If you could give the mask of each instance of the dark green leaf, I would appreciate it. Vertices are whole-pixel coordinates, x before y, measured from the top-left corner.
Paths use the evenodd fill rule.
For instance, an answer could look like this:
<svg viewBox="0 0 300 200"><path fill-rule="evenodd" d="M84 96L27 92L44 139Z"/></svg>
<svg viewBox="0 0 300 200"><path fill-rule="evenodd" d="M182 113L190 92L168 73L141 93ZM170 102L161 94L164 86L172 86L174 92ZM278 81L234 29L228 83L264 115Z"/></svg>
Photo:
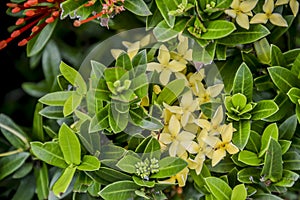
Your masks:
<svg viewBox="0 0 300 200"><path fill-rule="evenodd" d="M30 176L28 176L21 180L17 190L14 194L14 196L10 199L13 200L21 200L19 199L26 200L32 200L35 192L35 184L34 177Z"/></svg>
<svg viewBox="0 0 300 200"><path fill-rule="evenodd" d="M89 132L89 128L88 128L90 124L89 121L85 121L81 126L80 128L80 132L79 132L78 136L84 147L88 150L90 154L95 155L95 154L97 151L100 152L101 145L100 142L101 142L100 133L98 132Z"/></svg>
<svg viewBox="0 0 300 200"><path fill-rule="evenodd" d="M291 170L300 170L300 155L295 151L288 151L287 153L283 155L283 161L284 169Z"/></svg>
<svg viewBox="0 0 300 200"><path fill-rule="evenodd" d="M155 182L154 180L152 181L147 181L136 176L133 176L132 178L134 182L138 185L142 187L146 187L151 188L155 186Z"/></svg>
<svg viewBox="0 0 300 200"><path fill-rule="evenodd" d="M260 177L261 179L260 175L261 169L254 167L250 167L248 168L244 168L238 172L238 181L239 181L246 184L259 183L260 181Z"/></svg>
<svg viewBox="0 0 300 200"><path fill-rule="evenodd" d="M99 194L102 198L107 199L111 199L126 200L134 197L135 195L135 190L139 189L141 187L137 185L132 181L127 181L127 180L125 181L121 181L115 182L107 186L100 191Z"/></svg>
<svg viewBox="0 0 300 200"><path fill-rule="evenodd" d="M235 145L240 149L243 149L246 145L248 141L250 135L250 131L251 127L250 121L247 120L247 121L242 120L238 122L234 122L234 126L237 130L237 131L233 133L233 137L232 140Z"/></svg>
<svg viewBox="0 0 300 200"><path fill-rule="evenodd" d="M271 65L274 66L279 66L286 67L286 62L282 52L281 52L280 48L273 44L271 44Z"/></svg>
<svg viewBox="0 0 300 200"><path fill-rule="evenodd" d="M161 151L160 145L158 141L154 137L150 136L146 138L136 147L135 153L143 153L143 158L147 157L151 159L152 158L160 159Z"/></svg>
<svg viewBox="0 0 300 200"><path fill-rule="evenodd" d="M241 93L247 97L248 102L250 102L252 101L253 83L253 79L251 71L245 63L242 63L236 73L233 84L233 94Z"/></svg>
<svg viewBox="0 0 300 200"><path fill-rule="evenodd" d="M36 168L35 171L36 186L36 191L39 199L47 199L49 194L49 184L48 169L46 164L44 162L41 167Z"/></svg>
<svg viewBox="0 0 300 200"><path fill-rule="evenodd" d="M116 182L124 180L131 180L131 176L127 175L128 174L123 173L118 170L106 167L100 167L100 169L96 171L92 172L88 172L96 181L102 184L108 185L110 183Z"/></svg>
<svg viewBox="0 0 300 200"><path fill-rule="evenodd" d="M267 39L265 38L264 38L260 40L255 42L254 43L255 50L258 58L261 63L266 64L270 64L271 60L271 49Z"/></svg>
<svg viewBox="0 0 300 200"><path fill-rule="evenodd" d="M261 146L261 136L256 132L252 130L251 130L249 139L247 145L246 144L246 149L247 149L253 152L258 153L259 153Z"/></svg>
<svg viewBox="0 0 300 200"><path fill-rule="evenodd" d="M282 139L291 140L296 130L297 126L297 119L296 115L292 115L283 122L279 127L279 138Z"/></svg>
<svg viewBox="0 0 300 200"><path fill-rule="evenodd" d="M13 174L12 178L17 179L23 178L30 173L33 167L33 163L25 163Z"/></svg>
<svg viewBox="0 0 300 200"><path fill-rule="evenodd" d="M271 116L279 110L279 109L276 103L272 100L263 100L259 101L251 112L251 116L252 114L251 120L260 120Z"/></svg>
<svg viewBox="0 0 300 200"><path fill-rule="evenodd" d="M61 5L62 11L61 18L63 19L67 17L69 15L70 18L72 18L76 17L76 13L79 8L83 6L86 2L87 1L81 0L75 1L75 2L72 0L66 0L68 1L64 1Z"/></svg>
<svg viewBox="0 0 300 200"><path fill-rule="evenodd" d="M36 105L34 113L33 122L32 135L33 133L33 139L41 141L44 141L43 123L42 115L41 115L38 113L42 110L43 106L42 104L38 102Z"/></svg>
<svg viewBox="0 0 300 200"><path fill-rule="evenodd" d="M99 131L105 129L109 127L109 112L110 104L107 104L107 105L94 115L89 126L89 132L94 132Z"/></svg>
<svg viewBox="0 0 300 200"><path fill-rule="evenodd" d="M148 16L152 14L147 6L143 0L126 0L128 1L124 1L124 6L126 9L139 16Z"/></svg>
<svg viewBox="0 0 300 200"><path fill-rule="evenodd" d="M265 129L262 135L261 142L261 147L259 155L259 157L263 156L269 147L270 140L273 138L276 142L278 139L279 134L278 132L278 128L276 124L277 123L273 123L269 125L265 128Z"/></svg>

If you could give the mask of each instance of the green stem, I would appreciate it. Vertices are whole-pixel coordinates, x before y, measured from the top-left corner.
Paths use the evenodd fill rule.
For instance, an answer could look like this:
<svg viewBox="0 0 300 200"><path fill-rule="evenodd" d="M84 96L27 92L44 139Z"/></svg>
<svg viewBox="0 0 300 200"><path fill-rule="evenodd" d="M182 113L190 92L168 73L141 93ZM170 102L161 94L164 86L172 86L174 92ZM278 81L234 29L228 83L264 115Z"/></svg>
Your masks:
<svg viewBox="0 0 300 200"><path fill-rule="evenodd" d="M20 139L26 146L26 148L29 148L29 144L27 139L25 138L27 137L25 137L17 131L16 130L11 128L12 127L7 126L2 123L0 123L0 128L2 128L8 131Z"/></svg>
<svg viewBox="0 0 300 200"><path fill-rule="evenodd" d="M25 151L21 148L20 148L16 150L3 153L0 154L0 157L10 156L11 155L19 153Z"/></svg>

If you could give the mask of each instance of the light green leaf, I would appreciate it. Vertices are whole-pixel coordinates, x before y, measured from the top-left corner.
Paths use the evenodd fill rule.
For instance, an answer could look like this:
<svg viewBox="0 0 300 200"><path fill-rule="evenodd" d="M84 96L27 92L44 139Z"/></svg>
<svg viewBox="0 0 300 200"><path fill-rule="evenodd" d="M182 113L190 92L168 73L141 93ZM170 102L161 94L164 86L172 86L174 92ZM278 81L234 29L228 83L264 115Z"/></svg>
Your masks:
<svg viewBox="0 0 300 200"><path fill-rule="evenodd" d="M79 138L81 142L90 154L95 155L96 151L100 152L101 144L100 145L101 140L100 133L98 132L90 132L89 129L90 122L87 120L80 126L80 131L78 135Z"/></svg>
<svg viewBox="0 0 300 200"><path fill-rule="evenodd" d="M78 170L87 171L94 171L99 169L100 167L100 162L97 157L89 155L84 155L81 163L77 168Z"/></svg>
<svg viewBox="0 0 300 200"><path fill-rule="evenodd" d="M226 182L219 178L213 177L206 177L205 180L206 184L209 189L209 190L214 197L219 200L228 200L230 199L232 194L232 190L228 184Z"/></svg>
<svg viewBox="0 0 300 200"><path fill-rule="evenodd" d="M116 60L116 62L115 66L120 67L121 67L126 70L128 71L132 69L133 66L132 65L129 55L125 53L121 53L123 54L120 54Z"/></svg>
<svg viewBox="0 0 300 200"><path fill-rule="evenodd" d="M183 160L181 158L175 157L166 157L160 160L159 161L159 172L155 174L151 175L151 178L166 178L175 175L182 170L187 166L187 163Z"/></svg>
<svg viewBox="0 0 300 200"><path fill-rule="evenodd" d="M204 32L201 36L201 39L205 39L209 40L218 39L225 37L231 34L236 28L234 24L225 20L216 20L208 22L205 24L207 31L208 32Z"/></svg>
<svg viewBox="0 0 300 200"><path fill-rule="evenodd" d="M270 179L272 182L276 182L280 180L282 177L283 168L282 161L282 154L281 147L277 141L272 138L270 140L269 148L268 146L268 151L266 151L264 165L261 174L261 176L265 176L266 179Z"/></svg>
<svg viewBox="0 0 300 200"><path fill-rule="evenodd" d="M269 147L270 140L273 138L276 142L278 140L279 132L278 133L278 128L276 124L277 123L273 123L269 125L265 128L265 129L262 135L261 142L261 147L259 155L259 157L262 157L265 153Z"/></svg>
<svg viewBox="0 0 300 200"><path fill-rule="evenodd" d="M135 156L131 155L127 155L125 156L120 160L119 161L116 166L120 168L122 171L132 174L136 172L136 169L135 164L138 164L136 163L141 162L141 159Z"/></svg>
<svg viewBox="0 0 300 200"><path fill-rule="evenodd" d="M154 35L157 40L161 42L165 42L173 38L174 38L184 29L187 22L185 19L180 19L182 20L177 21L174 26L173 28L168 25L166 21L162 21L157 25L154 27L153 32Z"/></svg>
<svg viewBox="0 0 300 200"><path fill-rule="evenodd" d="M59 178L54 184L52 189L54 194L59 197L65 193L69 186L71 182L76 171L76 167L72 166L68 166L63 172L61 176Z"/></svg>
<svg viewBox="0 0 300 200"><path fill-rule="evenodd" d="M25 152L20 152L22 153L14 154L9 156L3 157L0 160L0 180L1 180L14 172L22 166L26 160L30 155L29 153Z"/></svg>
<svg viewBox="0 0 300 200"><path fill-rule="evenodd" d="M75 92L70 96L69 97L65 102L63 106L63 115L66 116L67 116L73 113L78 106L80 105L82 98L82 96Z"/></svg>
<svg viewBox="0 0 300 200"><path fill-rule="evenodd" d="M275 183L276 186L285 187L293 187L293 186L298 179L299 178L299 174L298 174L294 172L289 170L285 170L284 168L282 178L279 182Z"/></svg>
<svg viewBox="0 0 300 200"><path fill-rule="evenodd" d="M254 46L256 53L257 56L260 62L264 64L270 64L271 62L271 49L267 39L265 38L262 39L258 41L254 42Z"/></svg>
<svg viewBox="0 0 300 200"><path fill-rule="evenodd" d="M242 63L236 73L233 84L233 94L241 93L247 97L248 102L251 102L252 100L253 86L253 80L252 73L248 67L245 63Z"/></svg>
<svg viewBox="0 0 300 200"><path fill-rule="evenodd" d="M250 151L244 150L240 152L238 156L238 160L248 165L253 166L259 166L261 165L263 160L260 158L259 158L257 154Z"/></svg>
<svg viewBox="0 0 300 200"><path fill-rule="evenodd" d="M251 112L251 116L252 114L251 120L260 120L268 117L271 116L279 110L279 108L276 103L272 100L262 100L260 101L259 101Z"/></svg>
<svg viewBox="0 0 300 200"><path fill-rule="evenodd" d="M154 180L152 181L147 181L136 176L133 176L132 178L135 183L136 184L142 187L154 188L153 187L155 186L155 182Z"/></svg>
<svg viewBox="0 0 300 200"><path fill-rule="evenodd" d="M85 0L79 0L74 2L73 0L68 0L63 2L62 2L60 6L61 6L62 10L61 19L63 19L67 17L69 15L70 18L74 18L75 16L76 11L83 6L86 2Z"/></svg>
<svg viewBox="0 0 300 200"><path fill-rule="evenodd" d="M269 67L268 70L272 80L279 90L285 93L287 93L292 87L296 87L300 88L300 82L298 78L289 70L285 68L279 66L275 66L273 67Z"/></svg>
<svg viewBox="0 0 300 200"><path fill-rule="evenodd" d="M234 122L234 126L237 130L237 131L233 133L233 137L232 140L235 145L240 149L243 149L246 145L248 141L250 135L250 131L251 127L250 121L246 120L240 120L242 121Z"/></svg>
<svg viewBox="0 0 300 200"><path fill-rule="evenodd" d="M41 141L44 141L43 123L42 115L41 115L38 113L42 110L43 106L42 104L38 102L35 107L34 115L33 120L33 127L32 129L33 139Z"/></svg>
<svg viewBox="0 0 300 200"><path fill-rule="evenodd" d="M65 161L61 150L57 142L47 142L43 144L44 143L38 142L31 142L30 144L32 153L39 159L51 165L56 166L62 168L66 168L67 166L66 162Z"/></svg>
<svg viewBox="0 0 300 200"><path fill-rule="evenodd" d="M71 164L78 165L81 163L81 146L79 141L76 135L72 129L68 127L65 123L63 123L59 131L58 135L59 145L63 154L65 160L67 164Z"/></svg>
<svg viewBox="0 0 300 200"><path fill-rule="evenodd" d="M134 197L135 195L135 190L139 189L141 187L137 185L132 181L127 181L127 180L125 181L119 181L108 185L102 189L99 193L100 196L104 199L112 200L113 199L123 200L127 200Z"/></svg>
<svg viewBox="0 0 300 200"><path fill-rule="evenodd" d="M57 92L49 93L39 99L39 103L40 102L46 105L53 106L63 106L68 98L75 92L73 91L59 91Z"/></svg>
<svg viewBox="0 0 300 200"><path fill-rule="evenodd" d="M246 184L259 183L261 178L260 175L261 169L260 169L256 167L247 167L249 168L244 168L238 172L237 176L238 180L239 181Z"/></svg>
<svg viewBox="0 0 300 200"><path fill-rule="evenodd" d="M48 106L44 108L38 113L44 117L51 119L59 119L64 118L63 111L63 107L61 106Z"/></svg>
<svg viewBox="0 0 300 200"><path fill-rule="evenodd" d="M159 95L157 99L157 101L160 105L161 104L164 102L170 105L175 101L177 100L179 96L183 91L185 87L184 83L184 79L177 79L167 84L163 89Z"/></svg>
<svg viewBox="0 0 300 200"><path fill-rule="evenodd" d="M143 0L127 0L125 1L124 2L124 6L126 9L139 16L147 16L152 15L152 14L149 9L148 7Z"/></svg>
<svg viewBox="0 0 300 200"><path fill-rule="evenodd" d="M298 104L298 100L300 99L300 89L295 87L294 87L290 89L287 94L289 98L294 104Z"/></svg>
<svg viewBox="0 0 300 200"><path fill-rule="evenodd" d="M281 147L282 151L282 155L284 155L289 149L292 143L292 141L286 140L278 140L279 143Z"/></svg>
<svg viewBox="0 0 300 200"><path fill-rule="evenodd" d="M36 191L39 199L47 199L49 194L49 182L48 169L46 163L43 163L41 167L35 169L34 174L35 172L36 184Z"/></svg>
<svg viewBox="0 0 300 200"><path fill-rule="evenodd" d="M179 3L175 0L167 0L163 1L159 0L155 0L157 7L160 11L161 14L168 25L169 27L173 28L175 21L175 16L171 15L169 15L169 12L172 10L176 10Z"/></svg>
<svg viewBox="0 0 300 200"><path fill-rule="evenodd" d="M286 62L282 52L280 49L280 48L273 44L271 44L271 59L270 57L271 62L271 66L279 66L286 67Z"/></svg>
<svg viewBox="0 0 300 200"><path fill-rule="evenodd" d="M233 188L231 198L231 200L242 200L247 198L247 192L246 188L244 184L241 184L237 185Z"/></svg>

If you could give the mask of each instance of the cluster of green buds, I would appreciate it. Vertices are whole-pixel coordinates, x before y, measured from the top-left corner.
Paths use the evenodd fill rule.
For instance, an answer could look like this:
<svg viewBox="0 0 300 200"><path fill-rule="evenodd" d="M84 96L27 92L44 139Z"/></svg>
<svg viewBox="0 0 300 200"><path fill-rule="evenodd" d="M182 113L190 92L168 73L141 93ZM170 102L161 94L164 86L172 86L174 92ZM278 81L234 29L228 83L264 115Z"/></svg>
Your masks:
<svg viewBox="0 0 300 200"><path fill-rule="evenodd" d="M150 173L151 174L159 172L159 167L158 160L155 158L150 159L150 162L148 158L147 158L143 161L141 161L135 164L136 172L136 174L142 178L142 179L149 180Z"/></svg>
<svg viewBox="0 0 300 200"><path fill-rule="evenodd" d="M232 120L237 121L244 119L249 119L251 118L251 114L250 111L252 111L256 104L252 102L249 102L248 104L246 96L240 93L238 93L231 96L227 96L225 99L225 106L227 111L226 115L227 113L228 118Z"/></svg>
<svg viewBox="0 0 300 200"><path fill-rule="evenodd" d="M131 81L130 80L126 80L122 82L120 80L116 80L116 81L112 83L113 82L107 82L108 89L115 95L119 95L118 94L123 92L124 91L128 90L131 84Z"/></svg>

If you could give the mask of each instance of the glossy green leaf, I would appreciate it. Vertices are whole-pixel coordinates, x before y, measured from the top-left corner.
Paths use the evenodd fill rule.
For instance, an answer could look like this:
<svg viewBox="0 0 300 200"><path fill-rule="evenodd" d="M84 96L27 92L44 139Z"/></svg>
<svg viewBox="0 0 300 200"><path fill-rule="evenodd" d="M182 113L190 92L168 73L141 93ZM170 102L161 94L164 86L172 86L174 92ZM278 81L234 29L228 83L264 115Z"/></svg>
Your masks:
<svg viewBox="0 0 300 200"><path fill-rule="evenodd" d="M143 153L143 158L147 157L151 159L152 158L160 159L161 152L161 148L160 144L157 139L153 138L155 137L150 136L150 137L145 138L136 148L135 152L138 153Z"/></svg>
<svg viewBox="0 0 300 200"><path fill-rule="evenodd" d="M183 19L176 22L173 28L168 25L166 21L162 21L157 25L155 26L153 30L153 34L154 34L156 39L161 42L165 42L173 38L174 38L184 29L187 22L187 21Z"/></svg>
<svg viewBox="0 0 300 200"><path fill-rule="evenodd" d="M194 44L192 53L193 61L194 61L200 64L210 64L214 58L214 57L209 54L209 52L204 48L206 47L202 47L199 45L195 45Z"/></svg>
<svg viewBox="0 0 300 200"><path fill-rule="evenodd" d="M282 154L281 147L277 141L272 138L270 138L270 142L267 152L266 150L264 165L261 174L263 177L264 175L266 179L270 179L272 182L276 182L280 180L282 177L283 168L282 161Z"/></svg>
<svg viewBox="0 0 300 200"><path fill-rule="evenodd" d="M126 9L139 16L148 16L152 14L149 9L148 7L143 0L126 0L128 1L124 1L124 6Z"/></svg>
<svg viewBox="0 0 300 200"><path fill-rule="evenodd" d="M126 151L124 148L114 145L110 144L109 144L101 146L101 149L100 160L109 159L114 159L118 160L119 159L125 155Z"/></svg>
<svg viewBox="0 0 300 200"><path fill-rule="evenodd" d="M271 116L279 110L279 109L276 103L272 100L262 100L258 102L254 108L251 112L252 117L250 118L253 120L260 120L268 117Z"/></svg>
<svg viewBox="0 0 300 200"><path fill-rule="evenodd" d="M114 65L117 67L121 67L126 70L128 70L128 71L132 69L133 66L132 65L129 55L125 53L122 53L121 56L120 54L116 60L116 64Z"/></svg>
<svg viewBox="0 0 300 200"><path fill-rule="evenodd" d="M284 168L282 178L279 182L275 183L276 186L287 187L293 187L293 186L298 179L299 178L299 174L296 173L292 171L288 170L285 170Z"/></svg>
<svg viewBox="0 0 300 200"><path fill-rule="evenodd" d="M161 14L168 25L169 27L173 28L175 21L175 16L169 15L169 12L172 10L176 10L179 3L179 2L171 0L169 0L163 1L159 0L154 1L156 2L157 7L160 11Z"/></svg>
<svg viewBox="0 0 300 200"><path fill-rule="evenodd" d="M272 138L276 141L278 140L279 133L278 128L276 124L277 123L273 123L269 125L265 128L265 129L262 135L261 142L261 147L259 155L259 157L263 156L269 147L269 144Z"/></svg>
<svg viewBox="0 0 300 200"><path fill-rule="evenodd" d="M115 109L114 104L112 104L110 109L109 110L109 123L110 127L113 131L114 133L118 133L124 130L128 124L128 116L129 114L127 112L123 113ZM128 105L127 108L129 109Z"/></svg>
<svg viewBox="0 0 300 200"><path fill-rule="evenodd" d="M283 161L284 169L291 170L300 170L300 156L298 152L294 151L288 151L287 153L283 155Z"/></svg>
<svg viewBox="0 0 300 200"><path fill-rule="evenodd" d="M269 67L268 70L272 80L279 90L285 93L286 93L293 87L300 87L300 82L298 78L289 70L285 68L277 66L273 66L275 67Z"/></svg>
<svg viewBox="0 0 300 200"><path fill-rule="evenodd" d="M287 94L289 98L294 104L298 104L298 100L300 99L300 89L295 87L294 87L290 89Z"/></svg>
<svg viewBox="0 0 300 200"><path fill-rule="evenodd" d="M15 154L9 156L3 157L0 160L0 180L1 180L11 174L17 170L24 164L26 160L30 155L30 154L26 152L23 152Z"/></svg>
<svg viewBox="0 0 300 200"><path fill-rule="evenodd" d="M154 180L152 181L147 181L136 176L133 176L132 178L135 183L136 184L142 187L146 187L151 188L155 186L155 182Z"/></svg>
<svg viewBox="0 0 300 200"><path fill-rule="evenodd" d="M61 176L59 178L55 183L52 188L54 194L59 197L66 192L71 182L76 171L76 167L72 166L68 166L63 172Z"/></svg>
<svg viewBox="0 0 300 200"><path fill-rule="evenodd" d="M205 24L206 26L207 32L205 32L201 35L201 39L205 39L209 40L218 39L225 37L229 35L236 29L234 24L225 20L215 20Z"/></svg>
<svg viewBox="0 0 300 200"><path fill-rule="evenodd" d="M238 156L238 160L248 165L253 166L259 166L261 165L263 160L260 158L259 158L257 154L250 151L244 150L240 152Z"/></svg>
<svg viewBox="0 0 300 200"><path fill-rule="evenodd" d="M36 191L39 199L47 199L49 194L49 182L48 169L46 163L43 163L41 167L36 168L34 174L35 172L36 186Z"/></svg>
<svg viewBox="0 0 300 200"><path fill-rule="evenodd" d="M226 200L230 199L232 194L232 190L228 184L226 182L219 178L213 177L206 177L205 180L206 184L209 189L209 190L213 196L217 199L222 200Z"/></svg>
<svg viewBox="0 0 300 200"><path fill-rule="evenodd" d="M80 105L82 98L83 97L75 92L73 93L72 94L72 95L68 97L68 98L65 102L63 106L63 115L66 116L67 116L73 113L78 106Z"/></svg>
<svg viewBox="0 0 300 200"><path fill-rule="evenodd" d="M120 160L119 161L116 166L119 167L122 171L132 174L136 172L136 168L135 166L137 163L142 161L141 159L135 156L131 155L127 155L125 156Z"/></svg>
<svg viewBox="0 0 300 200"><path fill-rule="evenodd" d="M27 52L27 56L30 57L36 55L41 52L51 37L54 30L58 21L58 19L57 19L52 23L50 23L44 28L42 30L39 34L28 41L26 50Z"/></svg>
<svg viewBox="0 0 300 200"><path fill-rule="evenodd" d="M160 104L164 102L170 105L175 101L177 100L179 96L183 91L185 87L184 83L184 79L177 79L167 84L163 89L159 95L157 101Z"/></svg>
<svg viewBox="0 0 300 200"><path fill-rule="evenodd" d="M61 62L60 65L60 70L62 74L65 78L67 80L74 86L77 92L81 95L86 94L87 90L87 87L85 81L82 76L81 76L79 72L76 71L76 70L65 63L63 62Z"/></svg>
<svg viewBox="0 0 300 200"><path fill-rule="evenodd" d="M233 137L232 140L235 145L240 149L243 149L246 145L248 141L250 135L250 131L251 127L250 121L246 120L240 120L242 121L234 122L234 126L237 130L237 131L233 133Z"/></svg>
<svg viewBox="0 0 300 200"><path fill-rule="evenodd" d="M78 135L79 138L84 147L88 150L90 154L95 155L95 154L97 151L100 152L101 144L100 145L101 140L100 133L98 132L89 132L89 124L90 124L88 120L87 119L80 127L80 131Z"/></svg>
<svg viewBox="0 0 300 200"><path fill-rule="evenodd" d="M246 199L247 197L247 190L244 184L240 184L238 185L237 185L233 188L231 198L229 199L234 200L239 200Z"/></svg>
<svg viewBox="0 0 300 200"><path fill-rule="evenodd" d="M25 163L13 174L12 178L17 179L23 178L31 172L33 167L33 163Z"/></svg>
<svg viewBox="0 0 300 200"><path fill-rule="evenodd" d="M187 166L187 163L183 160L181 158L175 157L166 157L160 160L159 161L159 172L155 174L151 175L151 178L166 178L175 175L182 170Z"/></svg>
<svg viewBox="0 0 300 200"><path fill-rule="evenodd" d="M261 136L256 132L252 130L251 130L249 139L247 145L246 144L246 149L247 149L253 152L258 153L259 153L261 146Z"/></svg>
<svg viewBox="0 0 300 200"><path fill-rule="evenodd" d="M100 167L100 162L97 157L89 155L84 155L82 159L82 160L81 164L77 167L78 170L87 171L94 171L99 169Z"/></svg>
<svg viewBox="0 0 300 200"><path fill-rule="evenodd" d="M149 83L148 83L146 74L142 74L138 76L133 79L132 78L131 85L131 89L135 91L133 92L141 99L146 96L148 95L148 91Z"/></svg>
<svg viewBox="0 0 300 200"><path fill-rule="evenodd" d="M66 162L65 161L61 150L58 143L56 142L47 142L43 144L44 143L38 142L31 142L30 144L32 153L39 159L51 165L56 166L62 168L66 168L67 166Z"/></svg>
<svg viewBox="0 0 300 200"><path fill-rule="evenodd" d="M283 17L286 21L288 25L287 27L283 27L275 26L272 30L271 35L270 33L269 40L272 42L270 43L275 43L282 38L282 37L290 28L293 23L293 22L295 18L293 15L283 15Z"/></svg>
<svg viewBox="0 0 300 200"><path fill-rule="evenodd" d="M235 76L233 84L233 94L241 93L247 97L248 102L251 102L252 100L253 86L253 79L251 71L245 63L242 63L236 73Z"/></svg>
<svg viewBox="0 0 300 200"><path fill-rule="evenodd" d="M275 104L276 103L279 108L279 110L274 114L269 117L264 119L265 121L272 122L278 121L282 119L289 113L291 113L287 111L290 110L294 110L293 105L290 101L287 95L280 91L274 99Z"/></svg>
<svg viewBox="0 0 300 200"><path fill-rule="evenodd" d="M61 127L58 134L59 145L61 149L63 156L67 164L71 164L78 165L81 163L81 146L79 141L76 135L72 129L70 128L64 122Z"/></svg>
<svg viewBox="0 0 300 200"><path fill-rule="evenodd" d="M282 139L291 140L296 130L297 126L297 119L296 115L292 115L283 122L279 127L279 138Z"/></svg>
<svg viewBox="0 0 300 200"><path fill-rule="evenodd" d="M61 19L63 19L67 17L68 16L72 18L74 17L76 16L74 16L77 10L87 2L83 0L75 1L75 2L72 0L66 0L68 1L64 1L61 5L62 10Z"/></svg>
<svg viewBox="0 0 300 200"><path fill-rule="evenodd" d="M73 187L73 192L80 193L87 193L88 187L93 183L93 179L88 176L85 172L79 172L77 176L76 175L76 180Z"/></svg>
<svg viewBox="0 0 300 200"><path fill-rule="evenodd" d="M271 44L271 65L274 66L279 66L286 67L286 62L282 52L280 49L280 48L273 44Z"/></svg>
<svg viewBox="0 0 300 200"><path fill-rule="evenodd" d="M118 170L112 168L106 167L100 167L100 169L96 171L92 172L86 172L89 174L98 182L102 184L107 185L111 183L120 181L125 180L130 180L132 179L131 176L128 175Z"/></svg>
<svg viewBox="0 0 300 200"><path fill-rule="evenodd" d="M64 118L63 111L63 107L61 106L49 106L45 107L38 113L44 117L51 119L59 119Z"/></svg>
<svg viewBox="0 0 300 200"><path fill-rule="evenodd" d="M42 104L38 102L35 107L33 121L33 126L32 130L33 138L34 139L41 141L44 141L44 137L43 126L43 122L42 115L41 115L38 113L42 110L43 106Z"/></svg>
<svg viewBox="0 0 300 200"><path fill-rule="evenodd" d="M110 104L107 104L107 105L94 115L89 126L89 132L94 132L102 130L109 127L109 110Z"/></svg>
<svg viewBox="0 0 300 200"><path fill-rule="evenodd" d="M73 91L59 91L57 92L49 93L39 99L39 103L40 102L46 105L53 106L63 106L68 98L75 92Z"/></svg>
<svg viewBox="0 0 300 200"><path fill-rule="evenodd" d="M31 174L31 176L27 176L23 179L21 179L20 184L19 184L17 189L14 193L12 198L9 199L13 200L20 200L18 199L26 200L30 200L34 198L35 188L35 183L34 178Z"/></svg>
<svg viewBox="0 0 300 200"><path fill-rule="evenodd" d="M264 26L259 24L260 25L251 25L249 29L249 30L239 28L239 29L232 33L228 36L224 38L219 39L218 42L220 44L231 46L241 44L246 44L251 43L257 41L262 38L266 36L270 33L268 29Z"/></svg>
<svg viewBox="0 0 300 200"><path fill-rule="evenodd" d="M238 172L237 177L238 175L238 181L239 181L246 184L259 183L261 178L260 175L261 169L254 167L247 167L249 168L244 168Z"/></svg>
<svg viewBox="0 0 300 200"><path fill-rule="evenodd" d="M254 42L254 46L257 56L257 57L261 63L266 64L270 64L271 62L271 48L269 44L267 39L265 38L262 39L258 41Z"/></svg>
<svg viewBox="0 0 300 200"><path fill-rule="evenodd" d="M282 155L284 155L289 149L292 143L292 141L286 140L278 140L279 143L281 147L282 151Z"/></svg>
<svg viewBox="0 0 300 200"><path fill-rule="evenodd" d="M150 116L147 116L142 108L136 108L138 109L133 109L129 111L132 122L133 123L137 126L138 126L144 129L151 130L158 130L162 128L163 128L163 126L161 122L157 119Z"/></svg>
<svg viewBox="0 0 300 200"><path fill-rule="evenodd" d="M99 193L100 196L104 199L111 199L126 200L134 197L135 195L135 190L139 189L141 187L137 185L132 181L127 181L127 180L125 181L119 181L108 185L102 189Z"/></svg>

